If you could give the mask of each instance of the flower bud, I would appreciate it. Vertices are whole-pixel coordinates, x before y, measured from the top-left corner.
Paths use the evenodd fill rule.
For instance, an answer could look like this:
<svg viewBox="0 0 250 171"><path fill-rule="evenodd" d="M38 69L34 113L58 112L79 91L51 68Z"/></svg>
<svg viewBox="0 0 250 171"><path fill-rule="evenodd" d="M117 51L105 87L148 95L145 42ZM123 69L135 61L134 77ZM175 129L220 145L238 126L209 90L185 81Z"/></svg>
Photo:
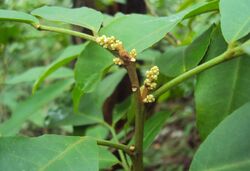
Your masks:
<svg viewBox="0 0 250 171"><path fill-rule="evenodd" d="M143 102L146 103L153 103L155 100L154 96L151 94L150 94L146 96L147 97L143 99Z"/></svg>
<svg viewBox="0 0 250 171"><path fill-rule="evenodd" d="M113 60L114 64L119 65L123 65L125 63L119 58L114 58Z"/></svg>

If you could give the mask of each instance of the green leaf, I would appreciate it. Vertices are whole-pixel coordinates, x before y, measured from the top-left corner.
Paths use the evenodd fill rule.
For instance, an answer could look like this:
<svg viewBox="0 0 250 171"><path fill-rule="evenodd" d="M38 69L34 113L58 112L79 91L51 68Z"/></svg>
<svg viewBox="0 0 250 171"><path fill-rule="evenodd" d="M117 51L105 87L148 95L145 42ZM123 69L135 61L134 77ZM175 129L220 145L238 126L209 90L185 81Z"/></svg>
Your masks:
<svg viewBox="0 0 250 171"><path fill-rule="evenodd" d="M53 171L57 170L64 171L72 170L77 171L99 171L98 162L98 147L95 141L87 137L78 137L51 135L45 135L43 136L34 138L20 137L14 137L0 138L0 170L10 171L17 170L26 170L35 171L39 170L48 171Z"/></svg>
<svg viewBox="0 0 250 171"><path fill-rule="evenodd" d="M64 125L73 126L78 126L89 125L96 124L101 122L102 121L94 116L89 115L91 114L76 113L78 114L68 114L70 115L63 117L65 118L57 118L53 117L49 118L49 126L51 127L66 126Z"/></svg>
<svg viewBox="0 0 250 171"><path fill-rule="evenodd" d="M17 84L27 82L32 82L36 80L39 75L40 75L47 69L44 67L34 67L26 71L25 72L18 75L14 76L11 77L6 80L5 84ZM72 70L64 67L62 67L53 73L47 78L50 79L55 79L66 78L73 77L74 74Z"/></svg>
<svg viewBox="0 0 250 171"><path fill-rule="evenodd" d="M94 91L93 96L95 100L95 101L100 108L102 108L102 106L105 100L113 93L115 89L122 79L126 73L126 70L124 69L120 69L118 70L104 78L98 85L96 88L95 93Z"/></svg>
<svg viewBox="0 0 250 171"><path fill-rule="evenodd" d="M106 126L100 125L97 125L87 128L85 135L91 137L93 137L97 139L106 139L108 135L109 131L109 130Z"/></svg>
<svg viewBox="0 0 250 171"><path fill-rule="evenodd" d="M103 81L99 80L99 81L94 92L90 93L84 95L84 94L81 90L76 87L74 89L72 93L73 94L74 104L74 110L77 114L79 105L81 98L82 94L83 95L88 97L83 97L83 100L86 101L91 102L90 104L96 109L97 109L96 113L102 113L102 107L105 100L112 94L119 83L126 73L125 69L119 69L109 75L102 80ZM80 123L84 124L88 124L88 123L92 124L91 120L93 120L93 123L97 122L96 121L90 118L93 116L88 114L91 112L84 111L84 113L87 113L88 115L81 116L82 118L78 118L78 116L68 116L63 122L63 123L67 122L68 124L70 120L73 124L77 123L80 124ZM86 106L90 109L92 107ZM84 123L84 120L88 121ZM85 116L87 118L85 119L84 118Z"/></svg>
<svg viewBox="0 0 250 171"><path fill-rule="evenodd" d="M78 110L74 113L73 114L69 113L69 114L63 117L54 117L52 116L48 119L50 119L49 125L53 127L54 126L72 125L73 126L86 125L90 125L98 123L102 123L103 121L102 108L98 106L96 104L92 94L90 93L88 94L84 94L84 95L79 101L80 103L79 108L79 112Z"/></svg>
<svg viewBox="0 0 250 171"><path fill-rule="evenodd" d="M144 151L148 149L149 147L153 142L156 136L157 136L161 129L164 125L166 120L169 116L169 113L165 111L163 112L159 112L154 115L145 122L144 135L145 133L143 140Z"/></svg>
<svg viewBox="0 0 250 171"><path fill-rule="evenodd" d="M128 15L122 16L112 22L107 26L102 29L101 30L101 34L104 34L110 36L114 36L118 39L122 41L126 49L130 51L130 50L134 48L136 49L138 53L151 46L160 40L164 37L166 33L173 29L176 24L181 21L182 18L178 16L162 17L155 17L143 15L135 14L130 14L132 15Z"/></svg>
<svg viewBox="0 0 250 171"><path fill-rule="evenodd" d="M250 40L248 40L248 41L242 44L242 47L245 53L249 55L250 55Z"/></svg>
<svg viewBox="0 0 250 171"><path fill-rule="evenodd" d="M250 31L250 9L249 11L250 1L248 0L241 0L240 3L238 1L232 0L221 0L220 3L221 23L222 32L225 39L228 43L234 42L248 34Z"/></svg>
<svg viewBox="0 0 250 171"><path fill-rule="evenodd" d="M199 36L188 46L187 47L185 51L185 60L184 58L185 67L184 71L185 71L189 70L198 65L206 53L210 43L210 38L212 33L214 29L214 25L213 25L210 27Z"/></svg>
<svg viewBox="0 0 250 171"><path fill-rule="evenodd" d="M72 9L60 7L51 6L43 6L43 7L33 10L31 14L45 19L47 20L54 21L62 22L75 25L84 27L89 29L95 32L98 32L103 20L103 15L99 12L93 9L87 8L88 7L74 8Z"/></svg>
<svg viewBox="0 0 250 171"><path fill-rule="evenodd" d="M235 111L223 121L216 127L199 148L195 155L190 168L190 171L246 171L250 169L250 143L249 145L250 137L250 133L249 129L250 121L250 104L249 102Z"/></svg>
<svg viewBox="0 0 250 171"><path fill-rule="evenodd" d="M197 126L199 130L201 137L204 138L228 115L233 111L248 101L250 101L250 84L249 80L250 66L250 58L245 55L241 57L231 60L205 71L198 75L197 80L197 84L195 90L195 95L197 119ZM205 61L212 59L222 53L227 49L227 44L224 39L219 29L217 29L213 34L210 47L204 60Z"/></svg>
<svg viewBox="0 0 250 171"><path fill-rule="evenodd" d="M86 46L86 44L82 44L80 45L76 45L67 47L59 57L59 58L52 63L48 66L46 68L40 75L36 80L36 82L34 83L32 92L35 93L35 92L43 81L45 80L45 78L57 70L57 69L70 62L79 56L82 51L83 51Z"/></svg>
<svg viewBox="0 0 250 171"><path fill-rule="evenodd" d="M93 43L90 43L86 49L81 55L78 59L76 65L75 70L75 74L76 84L73 89L72 94L74 106L74 111L77 112L78 110L79 103L81 99L81 96L85 93L91 93L94 89L98 88L99 93L104 93L104 96L99 97L99 95L97 95L98 103L99 107L104 100L113 92L112 89L114 89L119 82L115 81L115 84L112 84L112 88L105 92L102 91L102 86L106 86L107 85L102 85L100 82L105 72L112 64L112 59L113 57L111 53L97 45ZM118 77L122 77L123 74L120 71L120 74L117 74L116 78L119 79ZM109 80L113 79L115 78L111 78ZM106 82L108 81L103 80Z"/></svg>
<svg viewBox="0 0 250 171"><path fill-rule="evenodd" d="M100 31L101 34L105 34L109 36L113 35L114 36L123 42L124 45L127 50L136 49L138 53L150 47L154 44L160 40L180 22L186 17L190 14L190 18L193 11L199 10L212 2L206 2L204 3L200 3L177 14L167 17L155 17L143 15L135 14L128 15L122 16L112 22L105 27Z"/></svg>
<svg viewBox="0 0 250 171"><path fill-rule="evenodd" d="M174 77L179 75L185 71L185 65L184 63L186 46L182 46L178 47L169 47L166 52L162 55L157 57L155 62L156 64L159 68L161 73L169 77Z"/></svg>
<svg viewBox="0 0 250 171"><path fill-rule="evenodd" d="M215 26L211 26L210 28L205 31L199 36L188 46L169 48L163 55L156 58L156 65L160 68L160 72L165 75L170 77L174 77L189 70L198 65L204 56L207 51L208 47L209 47L211 34Z"/></svg>
<svg viewBox="0 0 250 171"><path fill-rule="evenodd" d="M142 60L149 63L154 63L156 58L162 55L161 54L159 51L151 49L148 49L142 52L143 53L138 54L137 59L138 60Z"/></svg>
<svg viewBox="0 0 250 171"><path fill-rule="evenodd" d="M82 114L76 113L78 114L71 114L62 119L60 117L60 120L56 120L56 118L52 118L51 117L49 126L51 127L64 126L66 125L77 126L89 125L96 124L101 122L102 121L98 119L94 116L92 116L88 114Z"/></svg>
<svg viewBox="0 0 250 171"><path fill-rule="evenodd" d="M0 126L0 135L4 136L8 136L15 135L19 130L24 122L35 112L46 104L51 101L55 98L62 94L65 89L68 89L71 84L72 84L73 80L71 79L69 80L63 80L58 82L43 89L19 104L14 111L11 118L2 124Z"/></svg>
<svg viewBox="0 0 250 171"><path fill-rule="evenodd" d="M105 147L99 147L99 168L101 169L105 169L109 168L118 163L119 163L119 160Z"/></svg>
<svg viewBox="0 0 250 171"><path fill-rule="evenodd" d="M216 0L209 2L204 2L199 4L193 5L190 9L189 7L188 12L184 17L184 19L190 18L200 14L212 11L215 11L219 9L219 1L217 0Z"/></svg>
<svg viewBox="0 0 250 171"><path fill-rule="evenodd" d="M94 43L91 43L86 46L85 50L81 53L77 60L77 61L75 69L75 77L76 83L80 90L83 92L87 93L93 91L96 87L100 81L105 70L106 69L112 64L113 55L105 49Z"/></svg>
<svg viewBox="0 0 250 171"><path fill-rule="evenodd" d="M21 22L29 24L33 24L34 25L39 24L39 20L35 17L26 13L18 11L10 10L6 10L0 9L0 21L12 21Z"/></svg>

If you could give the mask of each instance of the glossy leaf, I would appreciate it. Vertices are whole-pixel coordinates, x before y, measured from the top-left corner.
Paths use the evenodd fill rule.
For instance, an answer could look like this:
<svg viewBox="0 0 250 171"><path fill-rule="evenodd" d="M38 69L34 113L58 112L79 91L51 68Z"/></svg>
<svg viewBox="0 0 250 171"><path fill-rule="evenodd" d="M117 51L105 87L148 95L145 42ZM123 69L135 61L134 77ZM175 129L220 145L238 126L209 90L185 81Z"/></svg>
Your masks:
<svg viewBox="0 0 250 171"><path fill-rule="evenodd" d="M250 104L249 102L235 111L223 121L216 127L202 144L199 148L195 155L190 168L190 171L246 171L250 169L250 143L249 145L250 137L250 133L249 129L250 121Z"/></svg>
<svg viewBox="0 0 250 171"><path fill-rule="evenodd" d="M106 139L108 135L109 131L109 130L106 126L100 125L99 124L88 128L87 129L85 135L91 137L93 137L97 139Z"/></svg>
<svg viewBox="0 0 250 171"><path fill-rule="evenodd" d="M106 69L110 66L111 66L113 62L112 61L113 57L111 53L94 43L91 43L86 46L85 50L81 53L77 61L75 69L75 75L76 83L79 89L83 92L87 93L93 91L96 87L100 81L105 70Z"/></svg>
<svg viewBox="0 0 250 171"><path fill-rule="evenodd" d="M143 60L144 62L153 63L154 63L156 58L162 55L161 54L159 51L151 49L148 49L142 52L143 53L138 54L137 59L138 60Z"/></svg>
<svg viewBox="0 0 250 171"><path fill-rule="evenodd" d="M205 31L199 36L188 46L187 47L185 51L185 60L184 58L185 67L184 71L185 71L189 70L198 65L206 53L210 43L210 39L212 32L214 28L213 24L212 26Z"/></svg>
<svg viewBox="0 0 250 171"><path fill-rule="evenodd" d="M249 79L250 67L250 58L245 55L244 56L228 61L203 72L198 75L197 79L197 83L195 91L195 96L197 116L197 124L201 137L204 138L228 115L233 111L248 101L250 101L250 83ZM222 53L227 49L227 44L224 39L219 29L217 29L213 34L210 47L204 60L205 61L212 59Z"/></svg>
<svg viewBox="0 0 250 171"><path fill-rule="evenodd" d="M242 47L245 53L249 55L250 55L250 40L248 40L248 41L242 44Z"/></svg>
<svg viewBox="0 0 250 171"><path fill-rule="evenodd" d="M96 32L98 32L99 29L103 20L103 17L101 13L93 9L91 9L86 7L76 8L72 8L74 9L60 7L50 6L43 6L43 7L36 9L32 11L32 15L34 15L43 18L47 20L54 21L62 22L75 25L84 27Z"/></svg>
<svg viewBox="0 0 250 171"><path fill-rule="evenodd" d="M113 35L114 36L123 42L124 45L127 50L130 50L134 48L136 49L138 53L151 46L160 40L164 37L166 33L173 29L176 25L176 24L182 20L181 16L160 17L155 17L143 15L136 14L133 14L129 15L123 16L115 20L108 25L108 26L101 29L101 34L104 34L109 36Z"/></svg>
<svg viewBox="0 0 250 171"><path fill-rule="evenodd" d="M250 32L250 9L249 11L250 1L248 0L241 0L240 2L233 0L221 0L220 3L221 23L222 32L225 39L228 43L236 41L246 35Z"/></svg>
<svg viewBox="0 0 250 171"><path fill-rule="evenodd" d="M189 12L185 15L184 19L190 18L200 14L212 11L215 11L219 9L219 2L218 0L214 0L214 1L199 3L201 4L197 4L190 8L192 9L189 9Z"/></svg>
<svg viewBox="0 0 250 171"><path fill-rule="evenodd" d="M86 125L90 125L103 122L102 108L100 107L96 104L92 94L90 93L86 94L84 94L82 98L79 100L80 106L79 104L79 109L73 113L71 113L63 117L54 117L52 116L48 119L50 120L49 125L53 127L54 126L72 125L75 126Z"/></svg>
<svg viewBox="0 0 250 171"><path fill-rule="evenodd" d="M99 165L100 169L105 169L109 168L114 165L120 162L118 160L108 149L108 148L101 146L100 145L98 149L99 153ZM97 125L93 127L89 127L86 131L86 136L93 137L97 139L105 139L107 138L109 133L109 129L106 127L102 125Z"/></svg>
<svg viewBox="0 0 250 171"><path fill-rule="evenodd" d="M26 13L18 11L10 10L6 10L0 9L0 21L13 21L26 23L31 24L39 24L39 20L35 17Z"/></svg>
<svg viewBox="0 0 250 171"><path fill-rule="evenodd" d="M148 148L153 142L156 137L159 133L162 127L163 127L165 123L167 118L169 117L169 113L165 111L166 112L159 112L157 113L153 116L148 119L145 123L144 134L145 134L143 140L144 146L144 150L147 150Z"/></svg>
<svg viewBox="0 0 250 171"><path fill-rule="evenodd" d="M99 80L99 81L96 87L96 90L91 93L87 94L84 94L81 90L77 90L77 87L75 87L73 94L74 103L74 109L77 114L78 110L79 104L80 102L82 94L84 99L82 99L85 103L87 102L96 109L96 111L92 113L94 114L95 112L101 114L102 112L102 107L104 102L113 92L122 79L126 72L124 69L120 69L112 73L106 77L102 80ZM80 117L76 115L72 115L67 117L63 122L63 123L72 121L71 125L72 124L77 124L75 123L82 124L91 124L97 122L96 120L92 118L94 116L89 114L93 112L91 112L84 110L83 113L86 113ZM85 107L89 108L91 107L87 106ZM85 97L83 96L87 96L88 97ZM83 118L86 117L86 119Z"/></svg>
<svg viewBox="0 0 250 171"><path fill-rule="evenodd" d="M193 6L175 15L170 16L166 17L155 17L143 15L135 14L128 15L120 17L109 24L101 30L101 34L105 34L110 36L112 35L116 37L121 40L124 44L125 48L128 50L135 48L137 52L141 52L146 49L150 47L154 44L160 40L180 22L186 17L190 17L195 15L191 13L205 7L212 2L207 2L205 3L200 3ZM211 7L212 10L216 7ZM209 9L209 7L206 8Z"/></svg>
<svg viewBox="0 0 250 171"><path fill-rule="evenodd" d="M99 168L102 169L106 169L112 167L114 165L119 163L119 161L107 148L103 147L99 147Z"/></svg>
<svg viewBox="0 0 250 171"><path fill-rule="evenodd" d="M24 122L35 112L46 104L51 101L55 98L62 94L65 90L69 88L73 81L71 79L69 80L63 80L58 82L43 89L19 104L13 112L11 118L2 124L0 126L0 135L3 136L8 136L15 135L19 130Z"/></svg>
<svg viewBox="0 0 250 171"><path fill-rule="evenodd" d="M100 108L102 108L102 106L105 100L113 93L115 89L122 79L126 73L126 70L124 69L120 69L109 75L100 82L97 86L95 92L93 92L93 94L95 101Z"/></svg>
<svg viewBox="0 0 250 171"><path fill-rule="evenodd" d="M67 126L78 126L89 125L96 124L101 122L101 120L95 116L91 116L91 114L79 113L75 114L70 114L66 116L62 117L59 118L54 116L50 116L49 121L49 127Z"/></svg>
<svg viewBox="0 0 250 171"><path fill-rule="evenodd" d="M57 170L66 171L70 170L79 171L98 171L98 149L97 145L95 141L89 138L85 137L76 137L52 135L46 135L34 138L18 137L14 137L0 138L0 170L10 171L17 170L28 170L32 171L34 170L53 171Z"/></svg>
<svg viewBox="0 0 250 171"><path fill-rule="evenodd" d="M34 67L26 71L25 72L18 75L13 76L9 78L5 81L5 84L16 84L28 82L33 82L47 69L44 67ZM70 69L63 67L54 72L49 76L48 75L47 79L57 79L73 77L74 75L73 71Z"/></svg>
<svg viewBox="0 0 250 171"><path fill-rule="evenodd" d="M65 49L61 55L60 55L58 59L53 62L48 66L46 68L39 76L36 80L36 81L33 86L33 93L37 90L40 85L45 79L47 77L54 72L59 68L77 58L84 49L86 45L87 44L83 44L81 45L77 45L71 46Z"/></svg>
<svg viewBox="0 0 250 171"><path fill-rule="evenodd" d="M205 55L209 46L210 42L210 37L214 27L212 26L204 32L193 41L190 45L186 46L177 47L169 48L167 50L163 55L156 58L156 65L160 68L160 72L165 75L170 77L174 77L193 68L193 67L197 66Z"/></svg>
<svg viewBox="0 0 250 171"><path fill-rule="evenodd" d="M157 57L155 62L156 64L159 68L161 73L169 77L174 77L179 75L185 71L185 63L184 65L185 52L186 46L182 46L178 47L169 47L166 52L162 55L158 57Z"/></svg>

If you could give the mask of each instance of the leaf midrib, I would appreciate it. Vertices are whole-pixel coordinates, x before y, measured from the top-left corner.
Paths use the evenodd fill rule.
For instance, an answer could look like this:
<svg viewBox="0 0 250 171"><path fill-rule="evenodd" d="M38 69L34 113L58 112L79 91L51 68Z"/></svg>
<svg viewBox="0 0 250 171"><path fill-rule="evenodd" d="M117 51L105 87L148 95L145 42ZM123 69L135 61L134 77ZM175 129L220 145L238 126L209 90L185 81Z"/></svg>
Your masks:
<svg viewBox="0 0 250 171"><path fill-rule="evenodd" d="M238 38L240 34L245 27L246 26L247 26L250 21L250 16L243 25L242 23L242 25L238 31L238 33L237 31L235 35L232 39L232 43L233 42L237 40L237 36Z"/></svg>
<svg viewBox="0 0 250 171"><path fill-rule="evenodd" d="M47 164L41 167L36 170L43 171L50 166L55 162L62 156L64 155L76 146L85 140L84 138L80 138L80 139L72 144L71 144L67 147L61 152L53 158L47 162Z"/></svg>
<svg viewBox="0 0 250 171"><path fill-rule="evenodd" d="M232 106L234 99L235 95L235 91L237 86L238 81L237 81L239 78L239 72L240 68L241 58L239 58L236 63L234 75L233 76L233 80L232 87L230 93L231 91L231 97L230 95L228 105L225 111L225 115L227 115L231 112L232 108Z"/></svg>

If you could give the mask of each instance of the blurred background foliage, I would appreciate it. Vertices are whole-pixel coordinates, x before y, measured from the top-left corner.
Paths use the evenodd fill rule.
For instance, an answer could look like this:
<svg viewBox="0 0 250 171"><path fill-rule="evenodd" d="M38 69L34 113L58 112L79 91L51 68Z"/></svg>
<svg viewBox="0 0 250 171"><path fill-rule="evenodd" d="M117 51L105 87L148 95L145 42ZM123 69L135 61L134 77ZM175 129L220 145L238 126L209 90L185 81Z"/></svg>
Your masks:
<svg viewBox="0 0 250 171"><path fill-rule="evenodd" d="M41 72L41 68L49 64L61 54L63 49L72 44L81 43L81 40L65 35L46 32L40 32L27 25L9 22L0 22L0 121L2 122L8 119L12 114L18 104L29 97L31 94L32 85L37 77ZM147 152L145 158L147 170L172 171L183 170L187 170L189 166L191 159L200 142L195 127L195 122L193 98L193 86L194 80L189 80L161 97L159 105L153 107L155 111L162 109L171 111L171 116L165 124L164 128L156 139L155 142ZM51 5L67 7L74 7L87 6L101 11L106 14L106 21L117 13L140 13L158 16L168 16L184 9L200 1L201 0L104 0L0 0L0 9L11 9L29 12L36 8L46 5ZM71 92L67 91L59 96L52 102L36 111L22 127L20 134L31 136L36 136L47 133L51 133L75 135L93 135L99 137L108 136L108 131L101 126L94 126L88 127L75 124L75 126L70 125L61 127L54 124L74 112L72 105ZM213 23L218 21L218 15L214 13L208 13L185 21L180 24L172 31L170 36L175 43L185 45L190 43ZM111 117L106 115L113 113L113 119L120 118L123 108L127 108L129 104L129 99L122 103L120 99L115 97L119 91L119 87L123 87L128 85L128 81L127 76L125 76L112 95L105 102L102 108L96 108L95 104L89 102L89 98L84 95L80 106L86 114L102 113L106 120ZM162 40L153 47L145 51L139 55L141 74L153 64L156 56L160 56L171 46L170 41ZM73 77L71 73L67 75L65 70L59 70L54 78ZM72 71L74 64L73 62L66 67ZM51 78L45 81L45 86L55 79ZM162 75L160 80L163 81L170 79ZM117 127L118 133L120 128L120 122ZM128 97L128 94L122 98Z"/></svg>

